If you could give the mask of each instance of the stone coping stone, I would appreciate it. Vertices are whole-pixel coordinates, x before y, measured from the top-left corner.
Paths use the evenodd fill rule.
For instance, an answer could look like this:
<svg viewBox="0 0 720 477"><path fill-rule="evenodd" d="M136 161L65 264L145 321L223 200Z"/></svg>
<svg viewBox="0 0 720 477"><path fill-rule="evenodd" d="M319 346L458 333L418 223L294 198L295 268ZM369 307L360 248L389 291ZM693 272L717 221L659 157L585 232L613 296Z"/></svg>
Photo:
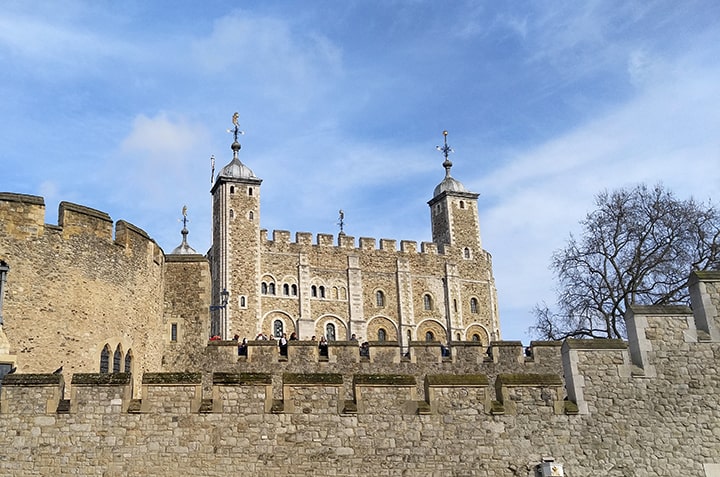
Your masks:
<svg viewBox="0 0 720 477"><path fill-rule="evenodd" d="M560 376L555 374L544 374L522 373L517 373L513 374L498 374L496 385L507 386L562 386L563 382Z"/></svg>
<svg viewBox="0 0 720 477"><path fill-rule="evenodd" d="M202 384L202 373L184 372L176 372L174 373L144 373L142 383L144 385L152 384L167 385Z"/></svg>
<svg viewBox="0 0 720 477"><path fill-rule="evenodd" d="M360 343L356 340L352 341L347 340L349 341L329 341L327 342L329 347L359 347Z"/></svg>
<svg viewBox="0 0 720 477"><path fill-rule="evenodd" d="M390 386L412 386L416 385L416 380L414 376L408 375L396 375L374 374L359 374L353 376L353 385L367 385Z"/></svg>
<svg viewBox="0 0 720 477"><path fill-rule="evenodd" d="M213 346L217 347L222 346L238 346L242 343L241 342L233 340L216 340L210 341L209 339L208 344L208 346Z"/></svg>
<svg viewBox="0 0 720 477"><path fill-rule="evenodd" d="M695 271L691 272L690 277L691 282L695 278L705 281L715 281L720 280L720 270L707 270L703 271Z"/></svg>
<svg viewBox="0 0 720 477"><path fill-rule="evenodd" d="M487 386L489 383L488 377L483 374L475 374L453 375L441 374L443 375L427 375L425 379L428 386Z"/></svg>
<svg viewBox="0 0 720 477"><path fill-rule="evenodd" d="M297 346L318 347L319 345L319 341L305 340L288 340L288 346L296 347Z"/></svg>
<svg viewBox="0 0 720 477"><path fill-rule="evenodd" d="M165 259L166 263L181 262L208 262L208 259L204 255L200 254L166 254Z"/></svg>
<svg viewBox="0 0 720 477"><path fill-rule="evenodd" d="M368 341L368 345L371 347L386 347L399 348L399 343L396 341Z"/></svg>
<svg viewBox="0 0 720 477"><path fill-rule="evenodd" d="M651 315L692 315L692 311L689 306L677 305L631 305L630 309L634 314Z"/></svg>
<svg viewBox="0 0 720 477"><path fill-rule="evenodd" d="M629 346L624 340L618 339L566 339L565 342L566 346L570 349L587 349L591 350L612 349L625 349Z"/></svg>
<svg viewBox="0 0 720 477"><path fill-rule="evenodd" d="M131 373L75 373L73 376L71 381L72 385L83 385L106 386L123 386L131 383Z"/></svg>
<svg viewBox="0 0 720 477"><path fill-rule="evenodd" d="M522 346L522 342L520 341L491 341L490 344L491 347L513 347Z"/></svg>
<svg viewBox="0 0 720 477"><path fill-rule="evenodd" d="M533 347L558 347L562 346L562 341L558 340L546 340L548 341L542 340L544 341L531 341L530 346Z"/></svg>
<svg viewBox="0 0 720 477"><path fill-rule="evenodd" d="M5 192L0 192L0 200L4 201L25 203L45 206L44 198L40 196Z"/></svg>
<svg viewBox="0 0 720 477"><path fill-rule="evenodd" d="M484 344L480 341L452 341L449 343L450 347L478 347L487 348L488 345Z"/></svg>
<svg viewBox="0 0 720 477"><path fill-rule="evenodd" d="M267 385L272 384L272 376L268 373L235 373L215 372L213 375L213 385Z"/></svg>
<svg viewBox="0 0 720 477"><path fill-rule="evenodd" d="M343 378L341 374L333 373L283 373L283 385L343 385Z"/></svg>
<svg viewBox="0 0 720 477"><path fill-rule="evenodd" d="M92 217L108 222L112 223L111 217L106 213L102 211L81 205L69 202L61 201L59 207L64 210L69 211Z"/></svg>
<svg viewBox="0 0 720 477"><path fill-rule="evenodd" d="M408 343L409 347L439 347L443 344L439 341L411 341Z"/></svg>
<svg viewBox="0 0 720 477"><path fill-rule="evenodd" d="M269 347L273 346L275 347L279 347L279 340L271 339L273 340L250 340L248 341L248 345L256 347ZM241 342L233 341L236 345L240 343Z"/></svg>
<svg viewBox="0 0 720 477"><path fill-rule="evenodd" d="M2 386L38 386L59 385L63 378L61 374L35 374L31 373L25 374L6 374L2 381Z"/></svg>

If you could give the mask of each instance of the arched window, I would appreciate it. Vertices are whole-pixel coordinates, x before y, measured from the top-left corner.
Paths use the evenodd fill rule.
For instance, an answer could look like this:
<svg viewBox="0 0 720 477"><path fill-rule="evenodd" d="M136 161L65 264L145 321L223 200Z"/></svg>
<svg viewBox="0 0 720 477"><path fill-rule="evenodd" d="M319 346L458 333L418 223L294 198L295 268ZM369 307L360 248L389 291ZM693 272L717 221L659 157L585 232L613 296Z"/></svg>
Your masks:
<svg viewBox="0 0 720 477"><path fill-rule="evenodd" d="M477 342L481 341L480 340L480 336L476 333L472 335L472 341Z"/></svg>
<svg viewBox="0 0 720 477"><path fill-rule="evenodd" d="M253 189L254 188L250 187L248 189L248 194L249 196L253 196Z"/></svg>
<svg viewBox="0 0 720 477"><path fill-rule="evenodd" d="M408 328L407 333L407 342L409 343L412 339L411 329L410 331Z"/></svg>
<svg viewBox="0 0 720 477"><path fill-rule="evenodd" d="M325 298L326 294L325 293L325 287L323 286L319 286L319 292L320 298Z"/></svg>
<svg viewBox="0 0 720 477"><path fill-rule="evenodd" d="M332 290L332 298L334 299L338 299L339 297L339 292L338 287L333 287Z"/></svg>
<svg viewBox="0 0 720 477"><path fill-rule="evenodd" d="M431 342L429 341L434 341L434 335L432 331L427 331L425 335L425 341Z"/></svg>
<svg viewBox="0 0 720 477"><path fill-rule="evenodd" d="M459 207L460 209L464 209L465 207L465 202L461 200L459 203Z"/></svg>
<svg viewBox="0 0 720 477"><path fill-rule="evenodd" d="M125 357L124 364L124 372L127 373L131 373L132 371L132 353L129 349Z"/></svg>
<svg viewBox="0 0 720 477"><path fill-rule="evenodd" d="M239 301L240 308L241 307L246 307L246 297L244 296L240 296Z"/></svg>
<svg viewBox="0 0 720 477"><path fill-rule="evenodd" d="M113 373L120 373L122 364L122 354L121 350L120 345L118 345L114 353L113 360Z"/></svg>
<svg viewBox="0 0 720 477"><path fill-rule="evenodd" d="M463 251L464 258L466 259L470 259L471 257L471 253L469 248L467 247L465 247Z"/></svg>
<svg viewBox="0 0 720 477"><path fill-rule="evenodd" d="M478 301L477 299L473 297L470 301L470 311L475 314L478 313Z"/></svg>
<svg viewBox="0 0 720 477"><path fill-rule="evenodd" d="M432 310L432 299L430 295L429 294L425 294L423 297L424 309L427 310Z"/></svg>
<svg viewBox="0 0 720 477"><path fill-rule="evenodd" d="M280 320L275 320L273 324L273 332L274 336L278 338L282 337L283 333L283 322Z"/></svg>
<svg viewBox="0 0 720 477"><path fill-rule="evenodd" d="M274 283L270 283L268 286L268 293L271 295L275 295L275 285Z"/></svg>
<svg viewBox="0 0 720 477"><path fill-rule="evenodd" d="M460 333L457 333L456 336L456 341L461 341L461 337Z"/></svg>
<svg viewBox="0 0 720 477"><path fill-rule="evenodd" d="M254 220L254 213L253 211L249 211L248 216L248 218L250 221Z"/></svg>
<svg viewBox="0 0 720 477"><path fill-rule="evenodd" d="M386 330L382 328L381 327L378 331L378 341L382 342L386 341Z"/></svg>
<svg viewBox="0 0 720 477"><path fill-rule="evenodd" d="M178 330L177 323L171 323L171 342L177 342L177 332Z"/></svg>
<svg viewBox="0 0 720 477"><path fill-rule="evenodd" d="M263 282L261 284L261 293L263 294L267 294L268 292L268 287L267 283Z"/></svg>
<svg viewBox="0 0 720 477"><path fill-rule="evenodd" d="M453 306L454 312L457 312L458 311L457 300L455 299L453 299Z"/></svg>
<svg viewBox="0 0 720 477"><path fill-rule="evenodd" d="M328 323L326 326L326 340L329 341L335 341L336 339L336 332L335 325L332 323Z"/></svg>
<svg viewBox="0 0 720 477"><path fill-rule="evenodd" d="M290 293L290 289L289 284L283 284L283 294L284 296L288 296Z"/></svg>
<svg viewBox="0 0 720 477"><path fill-rule="evenodd" d="M230 219L233 219L234 217L234 210L232 209L230 209L229 214Z"/></svg>
<svg viewBox="0 0 720 477"><path fill-rule="evenodd" d="M313 297L317 297L317 288L314 284L312 287L311 285L311 296Z"/></svg>
<svg viewBox="0 0 720 477"><path fill-rule="evenodd" d="M376 303L377 307L384 307L385 305L384 293L380 290L376 291Z"/></svg>
<svg viewBox="0 0 720 477"><path fill-rule="evenodd" d="M234 186L230 186L230 194L234 194L235 192L235 188Z"/></svg>
<svg viewBox="0 0 720 477"><path fill-rule="evenodd" d="M101 352L100 361L100 373L108 373L109 371L110 350L109 345L106 344Z"/></svg>
<svg viewBox="0 0 720 477"><path fill-rule="evenodd" d="M293 296L297 296L297 285L293 284L291 286L291 295Z"/></svg>

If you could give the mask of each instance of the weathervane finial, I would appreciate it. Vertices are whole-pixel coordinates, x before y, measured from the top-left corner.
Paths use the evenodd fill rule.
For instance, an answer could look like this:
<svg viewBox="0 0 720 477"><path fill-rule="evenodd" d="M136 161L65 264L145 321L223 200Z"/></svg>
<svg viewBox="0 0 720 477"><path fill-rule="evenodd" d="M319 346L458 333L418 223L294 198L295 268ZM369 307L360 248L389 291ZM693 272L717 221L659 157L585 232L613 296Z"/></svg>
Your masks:
<svg viewBox="0 0 720 477"><path fill-rule="evenodd" d="M443 133L444 139L444 146L436 146L437 150L443 153L445 159L443 163L443 167L445 168L446 172L446 176L449 177L450 175L450 169L452 166L452 162L448 158L450 153L455 151L448 145L447 141L448 131L444 129Z"/></svg>
<svg viewBox="0 0 720 477"><path fill-rule="evenodd" d="M341 208L339 211L339 220L337 224L340 228L340 234L343 235L344 235L344 212Z"/></svg>
<svg viewBox="0 0 720 477"><path fill-rule="evenodd" d="M244 135L244 132L239 129L239 113L235 112L232 117L232 122L234 126L233 129L228 129L227 132L232 132L234 135L234 141L231 147L233 151L233 158L237 160L238 152L241 147L238 141L238 135Z"/></svg>

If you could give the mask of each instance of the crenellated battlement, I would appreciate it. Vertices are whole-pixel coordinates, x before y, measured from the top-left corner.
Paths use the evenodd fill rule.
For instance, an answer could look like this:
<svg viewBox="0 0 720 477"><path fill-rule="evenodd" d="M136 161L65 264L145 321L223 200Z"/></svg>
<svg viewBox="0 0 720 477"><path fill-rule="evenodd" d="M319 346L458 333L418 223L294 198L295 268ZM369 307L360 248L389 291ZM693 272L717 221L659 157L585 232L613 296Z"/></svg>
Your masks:
<svg viewBox="0 0 720 477"><path fill-rule="evenodd" d="M161 254L160 248L145 231L121 219L116 223L113 236L113 221L107 213L85 206L64 201L59 203L57 225L45 223L46 210L44 198L39 196L11 193L0 193L0 233L11 239L23 240L32 237L38 237L50 233L58 234L66 240L76 237L90 237L125 247L129 251L144 253L151 252L155 257Z"/></svg>
<svg viewBox="0 0 720 477"><path fill-rule="evenodd" d="M280 252L285 252L291 249L296 248L300 250L313 247L328 248L334 248L340 250L354 250L360 252L379 252L413 254L440 255L453 253L454 248L446 245L441 252L435 242L421 242L419 246L417 241L401 240L398 247L398 241L394 239L363 237L357 239L353 236L342 234L337 235L321 233L316 234L313 241L313 234L308 232L297 232L293 241L291 237L291 232L284 230L273 230L271 239L267 229L260 229L260 236L261 242L271 249ZM491 263L491 255L483 250L483 258Z"/></svg>

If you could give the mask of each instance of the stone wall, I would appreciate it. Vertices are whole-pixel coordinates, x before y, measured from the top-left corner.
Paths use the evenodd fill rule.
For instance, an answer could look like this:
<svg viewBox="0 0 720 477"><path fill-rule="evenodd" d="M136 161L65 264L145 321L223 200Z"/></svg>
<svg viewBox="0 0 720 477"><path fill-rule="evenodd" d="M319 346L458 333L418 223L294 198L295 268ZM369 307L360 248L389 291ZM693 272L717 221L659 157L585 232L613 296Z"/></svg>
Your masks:
<svg viewBox="0 0 720 477"><path fill-rule="evenodd" d="M156 373L144 375L139 399L132 399L132 380L122 375L74 375L70 402L64 401L62 375L8 375L0 393L0 447L10 450L0 461L0 473L11 475L192 475L223 476L233 471L258 475L329 475L534 476L543 459L553 458L567 476L605 475L610 477L672 475L711 476L720 463L720 382L720 343L698 338L696 318L687 308L635 307L627 316L638 340L568 340L562 344L537 342L527 351L517 342L494 342L490 353L471 343L455 344L449 361L439 356L439 346L413 342L410 359L400 358L398 348L384 344L371 348L372 361L355 354L356 346L339 343L330 348L327 361L321 360L313 343L292 342L285 361L271 342L251 343L247 357L238 357L234 343L213 344L216 361L227 369L210 373L208 381L201 373Z"/></svg>
<svg viewBox="0 0 720 477"><path fill-rule="evenodd" d="M0 258L10 266L3 306L4 324L2 328L6 335L19 372L47 373L63 366L65 373L99 372L101 351L106 344L110 351L109 367L113 367L113 355L118 349L123 366L126 355L131 354L131 370L138 379L143 372L160 369L163 346L162 302L164 257L162 251L144 231L124 221L115 223L115 237L111 218L103 212L66 202L59 203L58 225L45 224L45 207L43 198L29 195L1 193L0 198Z"/></svg>

